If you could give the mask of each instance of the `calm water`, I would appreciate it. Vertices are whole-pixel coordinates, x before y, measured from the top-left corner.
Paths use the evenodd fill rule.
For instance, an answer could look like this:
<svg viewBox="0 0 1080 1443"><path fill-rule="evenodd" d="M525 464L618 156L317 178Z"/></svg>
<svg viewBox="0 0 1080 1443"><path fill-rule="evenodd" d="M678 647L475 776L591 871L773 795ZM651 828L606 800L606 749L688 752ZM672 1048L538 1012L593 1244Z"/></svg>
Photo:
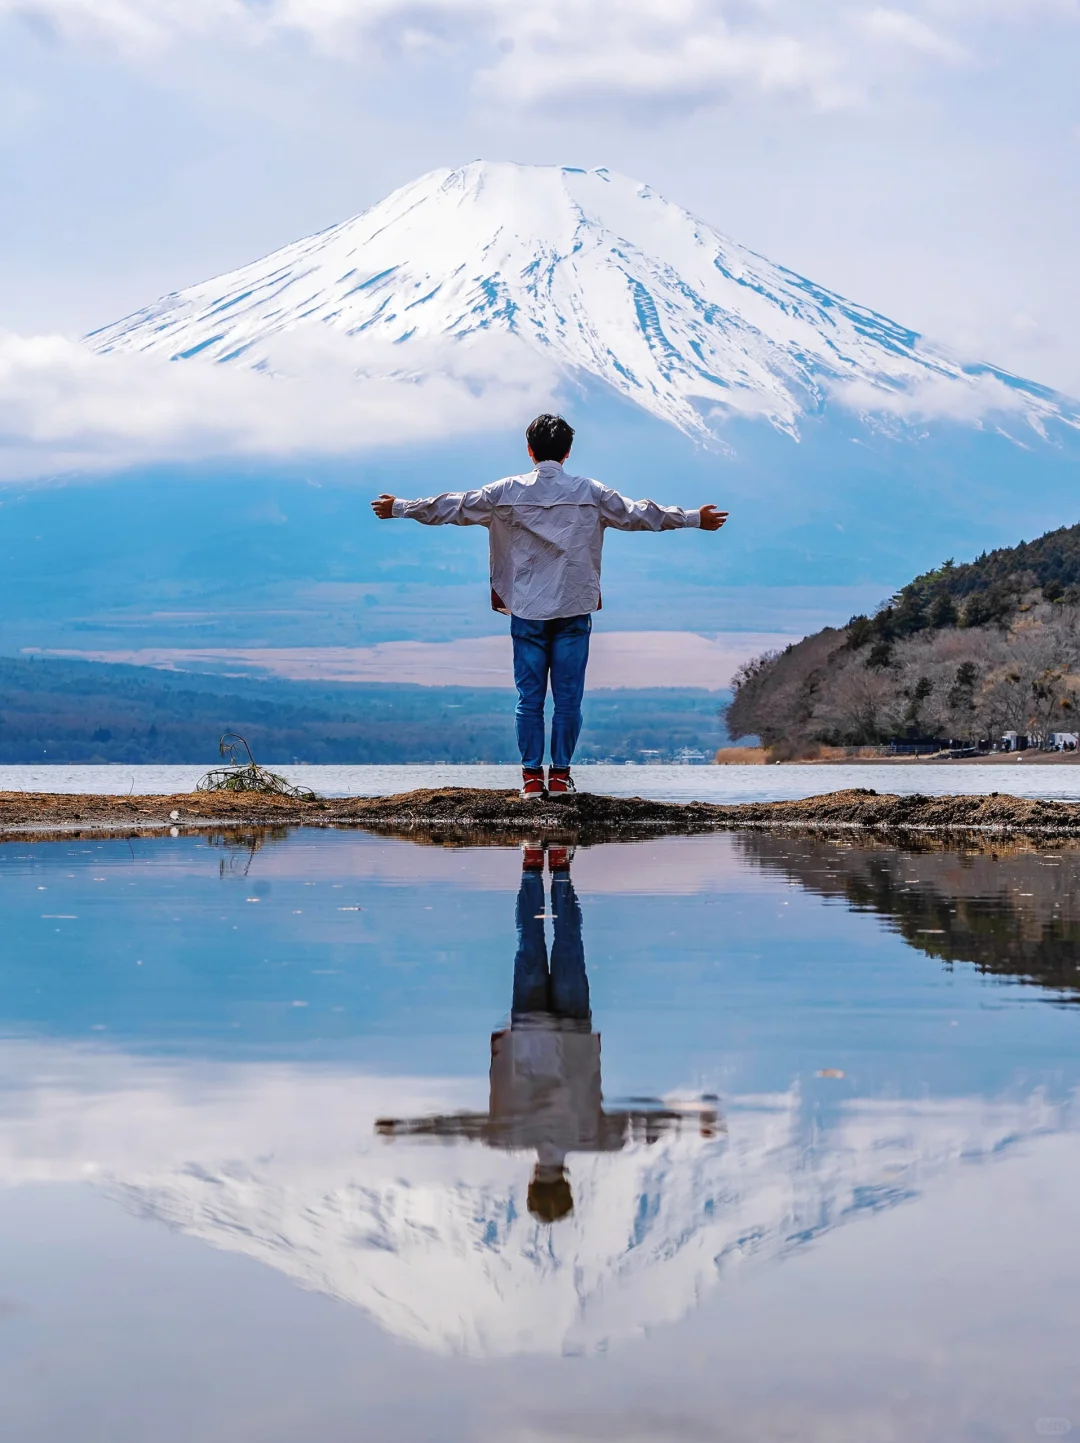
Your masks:
<svg viewBox="0 0 1080 1443"><path fill-rule="evenodd" d="M2 845L0 849L0 1175L0 1409L4 1437L23 1443L330 1443L365 1439L494 1443L817 1440L844 1443L1038 1439L1080 1429L1080 1136L1080 849L957 853L748 834L583 848L565 870L524 873L520 849L446 849L346 832Z"/></svg>
<svg viewBox="0 0 1080 1443"><path fill-rule="evenodd" d="M658 800L731 802L794 799L850 787L867 787L896 793L983 794L997 791L1032 797L1080 801L1080 765L1027 763L1021 758L996 764L905 764L729 766L590 766L577 769L581 788L614 796L643 796ZM324 796L385 795L421 787L519 787L520 773L518 767L487 765L331 766L292 765L275 769ZM200 766L55 765L0 765L0 790L119 794L167 794L191 791L207 768Z"/></svg>

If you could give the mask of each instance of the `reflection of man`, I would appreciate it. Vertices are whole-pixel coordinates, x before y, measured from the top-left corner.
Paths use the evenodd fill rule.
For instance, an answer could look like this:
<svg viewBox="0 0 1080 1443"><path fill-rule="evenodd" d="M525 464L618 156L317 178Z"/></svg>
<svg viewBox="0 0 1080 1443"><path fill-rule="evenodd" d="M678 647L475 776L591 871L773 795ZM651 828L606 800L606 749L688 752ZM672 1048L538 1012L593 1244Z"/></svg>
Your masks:
<svg viewBox="0 0 1080 1443"><path fill-rule="evenodd" d="M553 845L547 854L551 870L550 913L554 925L550 961L545 937L544 852L540 844L524 848L522 877L517 902L517 946L510 1027L491 1036L489 1112L402 1120L380 1119L375 1130L386 1137L406 1135L472 1139L504 1150L535 1150L537 1158L528 1190L528 1210L540 1221L551 1223L569 1215L574 1205L565 1159L571 1152L615 1152L629 1141L652 1142L683 1124L687 1112L654 1106L607 1113L602 1106L600 1035L592 1030L589 990L584 958L581 911L570 875L570 851ZM693 1110L703 1136L715 1136L717 1114L710 1098Z"/></svg>

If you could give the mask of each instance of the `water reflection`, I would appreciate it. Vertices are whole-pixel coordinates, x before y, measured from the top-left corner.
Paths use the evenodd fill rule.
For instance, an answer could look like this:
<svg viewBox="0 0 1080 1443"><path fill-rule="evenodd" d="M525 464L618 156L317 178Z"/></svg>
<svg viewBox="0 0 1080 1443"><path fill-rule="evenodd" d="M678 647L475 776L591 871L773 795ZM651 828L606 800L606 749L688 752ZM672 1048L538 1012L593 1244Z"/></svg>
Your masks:
<svg viewBox="0 0 1080 1443"><path fill-rule="evenodd" d="M242 879L248 876L256 855L266 846L285 841L289 835L289 827L258 827L247 830L238 829L207 834L206 842L208 846L220 849L224 853L219 863L219 876L223 879L228 877Z"/></svg>
<svg viewBox="0 0 1080 1443"><path fill-rule="evenodd" d="M408 1119L380 1118L375 1131L384 1138L413 1137L474 1141L509 1151L536 1151L536 1161L527 1191L527 1211L541 1222L552 1223L569 1216L574 1205L567 1165L569 1153L617 1153L632 1142L649 1145L682 1127L688 1114L696 1115L699 1134L704 1140L717 1137L716 1098L703 1096L698 1106L688 1102L676 1109L648 1099L626 1110L604 1111L600 1035L593 1028L580 905L570 874L571 849L561 846L551 848L550 913L545 912L543 847L538 844L524 848L522 874L516 905L517 938L510 1026L492 1034L488 1110L482 1113L465 1112ZM545 930L548 917L554 926L549 959Z"/></svg>
<svg viewBox="0 0 1080 1443"><path fill-rule="evenodd" d="M738 846L763 870L781 874L822 897L844 899L853 909L885 915L909 945L948 964L972 963L982 972L1033 984L1057 994L1056 1000L1075 1004L1080 998L1080 849L1066 843L1040 849L1029 844L992 843L906 845L902 848L861 839L857 841L751 833L739 835Z"/></svg>
<svg viewBox="0 0 1080 1443"><path fill-rule="evenodd" d="M280 836L271 848L211 849L195 837L128 844L30 846L0 867L9 943L0 981L0 1179L9 1187L91 1185L116 1214L260 1263L270 1273L349 1304L349 1316L417 1351L488 1358L637 1351L643 1387L666 1386L653 1351L665 1330L706 1353L725 1312L753 1296L780 1329L815 1268L831 1290L848 1235L868 1237L860 1277L877 1279L892 1219L911 1213L992 1270L998 1260L967 1235L961 1184L990 1197L1012 1176L1011 1198L1024 1198L1028 1167L1049 1143L1074 1157L1075 1011L1063 1008L985 1005L1007 991L968 967L944 975L939 959L1028 980L1011 999L1071 996L1078 961L1077 853L959 854L755 835L547 852L463 851L333 833ZM1068 1236L1045 1228L1039 1203L1027 1200L1010 1217L1028 1283L1050 1286ZM930 1265L915 1245L909 1259L911 1287L931 1287ZM763 1323L756 1355L782 1371Z"/></svg>

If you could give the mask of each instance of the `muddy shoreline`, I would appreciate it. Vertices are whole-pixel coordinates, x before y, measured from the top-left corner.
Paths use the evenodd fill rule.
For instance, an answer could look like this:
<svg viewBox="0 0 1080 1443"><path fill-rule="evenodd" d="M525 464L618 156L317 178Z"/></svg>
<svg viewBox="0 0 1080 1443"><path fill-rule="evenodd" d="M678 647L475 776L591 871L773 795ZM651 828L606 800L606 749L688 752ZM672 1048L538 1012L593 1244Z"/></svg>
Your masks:
<svg viewBox="0 0 1080 1443"><path fill-rule="evenodd" d="M0 839L75 835L119 835L192 830L304 826L349 827L427 839L507 840L529 835L564 836L583 842L632 837L690 835L719 831L787 828L840 831L943 833L1020 833L1045 836L1080 836L1080 804L1008 796L900 796L863 789L838 791L802 800L739 804L673 803L581 793L563 798L524 803L514 791L450 788L421 790L385 797L319 799L305 802L286 797L228 793L198 793L169 796L111 796L0 792Z"/></svg>

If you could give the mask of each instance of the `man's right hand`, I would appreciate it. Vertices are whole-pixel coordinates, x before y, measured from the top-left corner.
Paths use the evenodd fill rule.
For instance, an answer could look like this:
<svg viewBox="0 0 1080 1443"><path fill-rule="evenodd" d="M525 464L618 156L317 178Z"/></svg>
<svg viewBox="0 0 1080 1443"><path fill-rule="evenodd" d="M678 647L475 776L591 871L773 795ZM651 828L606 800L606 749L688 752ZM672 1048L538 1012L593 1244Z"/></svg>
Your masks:
<svg viewBox="0 0 1080 1443"><path fill-rule="evenodd" d="M393 506L396 498L392 495L384 493L370 502L372 509L377 519L392 519L393 513Z"/></svg>
<svg viewBox="0 0 1080 1443"><path fill-rule="evenodd" d="M725 524L730 514L726 511L720 511L714 504L708 504L700 508L700 529L712 532L717 531Z"/></svg>

